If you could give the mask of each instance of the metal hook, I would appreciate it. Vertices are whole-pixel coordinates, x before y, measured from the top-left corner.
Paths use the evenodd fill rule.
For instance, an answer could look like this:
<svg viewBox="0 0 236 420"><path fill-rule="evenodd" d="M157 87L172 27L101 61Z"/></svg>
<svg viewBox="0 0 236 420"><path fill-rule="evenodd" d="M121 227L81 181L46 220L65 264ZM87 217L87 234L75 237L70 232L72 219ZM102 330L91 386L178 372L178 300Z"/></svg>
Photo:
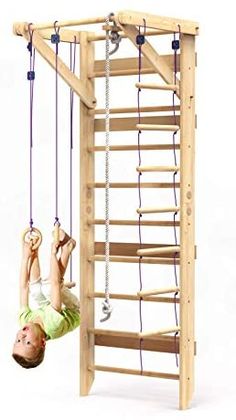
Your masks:
<svg viewBox="0 0 236 420"><path fill-rule="evenodd" d="M113 309L110 304L108 300L106 298L103 303L102 301L102 311L105 315L105 317L101 319L100 318L100 322L103 322L109 319L111 315L112 309Z"/></svg>
<svg viewBox="0 0 236 420"><path fill-rule="evenodd" d="M111 43L114 44L115 44L115 46L113 50L109 52L109 56L113 54L117 51L119 47L119 43L121 42L121 37L118 32L114 31L111 31Z"/></svg>

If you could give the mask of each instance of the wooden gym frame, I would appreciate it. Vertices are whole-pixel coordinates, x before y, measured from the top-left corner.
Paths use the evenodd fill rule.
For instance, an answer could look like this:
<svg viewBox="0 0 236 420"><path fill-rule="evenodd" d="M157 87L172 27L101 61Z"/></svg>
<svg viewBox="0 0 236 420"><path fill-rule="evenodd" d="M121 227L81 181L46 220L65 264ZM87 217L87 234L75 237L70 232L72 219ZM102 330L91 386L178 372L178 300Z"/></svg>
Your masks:
<svg viewBox="0 0 236 420"><path fill-rule="evenodd" d="M173 57L169 55L159 55L147 40L142 47L142 74L159 74L166 84L159 88L175 89L180 99L180 106L176 106L176 110L180 111L177 117L180 131L180 145L176 145L180 152L180 185L180 222L176 222L180 229L180 246L176 248L163 246L160 253L160 246L153 251L153 244L144 244L146 250L138 250L140 244L110 244L110 262L138 263L140 252L143 256L142 263L161 264L173 264L173 252L178 252L177 262L180 268L180 287L154 290L135 295L123 294L110 294L111 299L139 300L142 294L142 299L153 302L173 303L173 298L158 295L180 291L180 298L176 300L180 306L180 327L166 328L150 333L115 331L94 328L94 305L95 299L104 297L104 293L94 291L94 266L96 261L104 261L104 243L95 243L94 238L95 225L104 224L104 220L95 219L94 196L94 188L104 188L105 184L96 182L94 178L94 161L96 152L104 151L104 147L95 145L95 133L105 130L104 119L96 119L96 115L105 114L105 110L96 108L95 88L94 79L105 76L104 60L95 60L94 53L96 41L105 40L106 25L102 27L103 32L79 31L73 28L83 25L105 23L106 17L57 22L56 26L60 29L60 39L64 42L75 42L80 44L80 78L73 74L58 56L58 73L80 98L80 160L81 164L80 181L80 219L81 223L80 236L81 327L80 332L80 393L84 396L88 394L93 383L96 371L104 371L141 375L139 370L126 369L95 365L95 346L103 346L138 349L141 334L143 338L142 349L151 351L175 353L176 349L173 336L163 334L178 331L177 348L180 358L179 374L143 371L143 375L154 377L179 380L179 409L185 409L189 407L194 392L194 358L195 352L194 329L194 262L195 256L194 233L194 157L195 117L195 101L194 78L196 62L195 45L195 37L198 33L198 24L194 22L131 11L123 11L115 14L111 19L111 29L117 28L122 38L129 38L136 48L136 35L146 19L146 37L180 33L180 51L177 62L180 79L173 87ZM45 40L50 39L54 27L52 23L30 25L33 31L33 44L38 53L55 69L55 53ZM165 130L174 124L173 115L150 116L151 113L174 111L172 106L154 106L140 109L149 116L142 118L142 123L150 125L149 129ZM111 118L110 125L111 131L137 130L136 122L137 108L125 108L111 109L111 114L119 114L134 113L134 117ZM110 60L111 69L110 76L138 75L138 58L124 58ZM29 41L29 29L27 23L14 23L14 33ZM174 226L172 221L143 221L141 225L152 226ZM173 145L141 145L142 149L150 150L173 149ZM110 188L137 188L137 183L111 183ZM138 225L136 220L110 220L111 225ZM170 188L172 184L156 183L142 183L142 187L149 188L163 187ZM113 146L109 150L137 150L137 146L127 145ZM168 171L172 168L159 167L158 171Z"/></svg>

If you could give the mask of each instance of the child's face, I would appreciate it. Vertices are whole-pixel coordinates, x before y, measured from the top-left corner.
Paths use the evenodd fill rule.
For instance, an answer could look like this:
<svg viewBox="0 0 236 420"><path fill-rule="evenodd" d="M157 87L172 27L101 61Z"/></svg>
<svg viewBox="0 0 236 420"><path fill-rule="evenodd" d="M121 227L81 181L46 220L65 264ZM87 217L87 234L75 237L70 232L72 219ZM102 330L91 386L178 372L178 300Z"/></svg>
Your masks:
<svg viewBox="0 0 236 420"><path fill-rule="evenodd" d="M37 324L30 322L25 325L21 330L19 330L16 336L16 340L13 348L13 352L25 358L30 359L34 359L37 355L38 352L41 347L45 347L45 338L43 338L40 330Z"/></svg>

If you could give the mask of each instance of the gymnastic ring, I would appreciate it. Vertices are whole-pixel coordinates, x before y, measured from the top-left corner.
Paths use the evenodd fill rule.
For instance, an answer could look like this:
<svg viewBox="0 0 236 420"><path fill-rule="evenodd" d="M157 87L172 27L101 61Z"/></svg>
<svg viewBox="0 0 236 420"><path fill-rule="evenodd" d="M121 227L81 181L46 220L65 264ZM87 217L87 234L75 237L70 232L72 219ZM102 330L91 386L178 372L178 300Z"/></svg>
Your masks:
<svg viewBox="0 0 236 420"><path fill-rule="evenodd" d="M32 227L34 228L26 228L23 233L22 236L22 238L25 243L29 243L31 240L36 238L37 239L35 244L32 246L32 250L34 250L38 249L42 242L42 235L39 229Z"/></svg>

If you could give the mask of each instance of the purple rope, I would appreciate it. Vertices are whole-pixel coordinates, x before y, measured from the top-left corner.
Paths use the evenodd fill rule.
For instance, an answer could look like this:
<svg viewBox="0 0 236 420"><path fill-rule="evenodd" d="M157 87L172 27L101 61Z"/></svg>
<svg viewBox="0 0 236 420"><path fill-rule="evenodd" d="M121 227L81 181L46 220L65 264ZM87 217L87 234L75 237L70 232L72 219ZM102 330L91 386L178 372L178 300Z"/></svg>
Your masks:
<svg viewBox="0 0 236 420"><path fill-rule="evenodd" d="M58 213L58 48L58 43L56 43L55 46L55 220L54 225L58 224L60 225ZM57 20L56 22L55 20L54 25L55 33L58 34L60 29L56 27Z"/></svg>
<svg viewBox="0 0 236 420"><path fill-rule="evenodd" d="M30 161L29 175L30 191L30 201L29 205L30 209L29 214L30 212L29 224L31 231L33 227L33 104L34 82L34 78L30 80L30 137L30 143L29 147ZM30 63L30 72L34 72L35 64L35 49L34 49L32 44L33 32L30 28L31 23L29 26L30 41L29 41Z"/></svg>
<svg viewBox="0 0 236 420"><path fill-rule="evenodd" d="M73 206L73 139L73 133L74 111L74 92L71 88L70 91L70 165L69 169L70 189L70 235L72 238L73 228L73 210L72 212ZM74 74L75 73L76 53L76 37L74 37L74 44L70 43L70 69L73 73ZM71 253L70 262L70 281L72 281L73 275L73 266L72 255Z"/></svg>
<svg viewBox="0 0 236 420"><path fill-rule="evenodd" d="M177 172L175 171L173 175L173 185L174 199L176 208L178 204L176 186L176 180ZM176 326L179 326L177 307L177 296L179 292L174 293L174 311ZM177 132L174 132L172 137L173 145L174 165L177 166L176 145L176 136ZM174 49L174 82L176 85L177 79L177 51L178 50ZM176 220L177 212L175 212L173 216L173 222L174 235L175 245L179 244L178 243L177 237ZM178 283L177 266L176 262L177 252L174 255L174 272L175 284L178 288ZM175 106L175 98L176 92L173 92L172 99L173 111L174 121L174 125L177 125L177 120ZM178 332L176 332L174 336L175 338L175 350L176 366L179 366L178 358L177 345L177 338ZM174 42L176 39L176 35L174 32Z"/></svg>

